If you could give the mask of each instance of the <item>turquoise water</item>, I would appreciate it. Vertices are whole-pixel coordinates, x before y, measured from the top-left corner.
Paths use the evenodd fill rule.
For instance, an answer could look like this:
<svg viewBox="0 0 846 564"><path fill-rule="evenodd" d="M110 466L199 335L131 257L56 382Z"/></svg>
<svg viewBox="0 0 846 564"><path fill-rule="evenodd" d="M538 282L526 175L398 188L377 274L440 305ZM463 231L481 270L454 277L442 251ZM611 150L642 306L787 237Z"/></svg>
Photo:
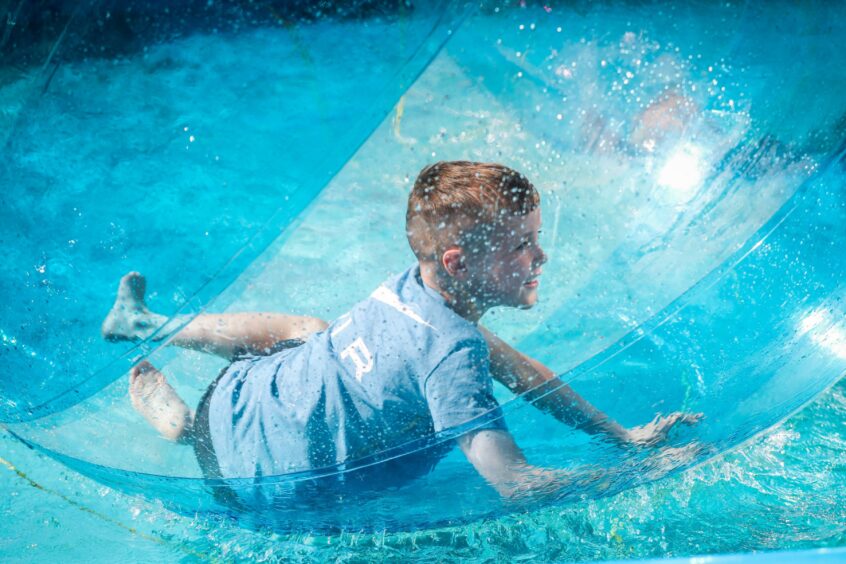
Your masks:
<svg viewBox="0 0 846 564"><path fill-rule="evenodd" d="M334 154L338 175L266 252L257 244L235 280L209 308L294 310L331 319L411 259L402 234L402 210L409 183L423 164L442 158L501 160L526 172L544 193L545 248L552 250L539 307L529 312L498 312L485 323L563 373L568 371L586 396L628 424L643 422L659 409L703 409L708 417L697 434L719 452L776 423L839 377L843 342L837 260L818 260L842 201L842 177L828 166L840 140L841 100L822 98L795 117L792 105L841 80L828 66L832 18L802 12L761 14L750 6L701 13L694 10L603 9L548 12L540 7L481 11L460 27L410 24L450 39L412 86L369 119L376 129L351 159ZM180 478L198 475L190 452L157 439L130 410L118 367L107 369L118 354L97 340L97 326L120 272L135 267L150 275L153 305L170 313L205 302L195 285L211 276L287 196L297 212L325 176L313 175L325 146L344 145L345 116L374 98L356 91L368 76L377 90L406 58L372 77L361 37L339 46L345 27L329 23L296 28L315 42L300 41L299 64L256 66L259 61L289 60L297 45L286 31L262 29L226 37L198 34L116 62L76 62L59 67L46 94L22 113L10 141L4 179L31 178L14 200L13 229L26 235L7 271L36 279L20 300L57 299L68 308L40 306L33 333L4 333L45 361L23 373L48 374L49 379L3 380L4 399L19 402L65 388L97 393L89 400L13 430L48 449L105 467L98 477L132 490L111 467ZM400 556L601 559L842 545L842 388L837 385L813 405L736 453L691 471L615 495L479 521L496 503L455 455L443 463L439 485L460 478L473 504L453 528L412 533L319 535L257 533L204 517L183 518L157 504L130 498L69 472L4 437L2 457L29 476L2 471L11 493L4 515L20 520L22 535L3 532L4 554L45 558L71 549L79 558L114 554L220 559L282 557L368 559ZM508 420L531 459L564 465L576 460L616 461L613 454L512 401ZM639 136L635 119L667 86L688 93L694 115L681 131ZM218 366L210 359L167 351L153 354L185 396L195 401ZM258 112L281 99L294 106L327 104L315 133L303 114ZM152 481L153 498L190 498L190 481ZM363 37L377 43L399 27L396 20L369 23ZM439 513L454 519L455 510L436 498L420 504L435 522ZM341 65L317 67L339 48L357 54ZM787 41L776 24L789 16L804 25ZM97 547L73 545L79 530L104 540ZM777 64L790 54L814 55L803 67ZM4 324L21 318L18 304L5 299ZM602 351L615 342L632 345L616 357ZM346 91L319 93L326 83L351 85ZM124 110L125 114L101 108L116 99ZM251 52L250 65L226 58ZM802 193L827 205L808 207ZM282 94L267 84L296 85ZM685 163L682 179L668 165ZM352 129L347 151L358 146Z"/></svg>
<svg viewBox="0 0 846 564"><path fill-rule="evenodd" d="M156 504L130 498L77 475L13 442L6 434L0 443L4 457L49 491L33 488L30 481L0 467L5 521L0 548L4 561L30 562L50 559L60 554L68 560L112 561L117 559L211 561L253 558L269 562L292 558L297 559L357 561L388 560L408 556L432 561L463 558L487 560L523 558L536 561L617 559L846 546L844 519L844 417L846 413L846 388L841 383L796 417L733 454L677 477L628 491L614 498L529 512L463 526L410 533L315 535L306 531L291 536L252 532L234 525L178 516Z"/></svg>

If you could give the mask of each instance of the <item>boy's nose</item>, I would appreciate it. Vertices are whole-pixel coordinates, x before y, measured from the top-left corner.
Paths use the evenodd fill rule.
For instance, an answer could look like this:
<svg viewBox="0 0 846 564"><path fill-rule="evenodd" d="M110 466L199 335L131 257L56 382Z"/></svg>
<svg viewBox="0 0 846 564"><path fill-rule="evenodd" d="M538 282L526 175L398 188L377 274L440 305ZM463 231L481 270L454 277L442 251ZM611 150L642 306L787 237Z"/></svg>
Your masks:
<svg viewBox="0 0 846 564"><path fill-rule="evenodd" d="M542 265L546 263L549 258L539 244L536 247L537 252L536 253L535 262L538 266Z"/></svg>

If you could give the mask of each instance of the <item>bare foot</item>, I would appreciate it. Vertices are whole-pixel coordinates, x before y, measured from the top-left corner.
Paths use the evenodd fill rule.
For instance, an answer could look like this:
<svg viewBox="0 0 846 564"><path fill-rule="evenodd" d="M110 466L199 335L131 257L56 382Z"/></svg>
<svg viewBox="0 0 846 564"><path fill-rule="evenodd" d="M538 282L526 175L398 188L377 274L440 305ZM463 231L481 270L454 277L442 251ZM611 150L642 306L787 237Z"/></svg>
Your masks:
<svg viewBox="0 0 846 564"><path fill-rule="evenodd" d="M146 279L139 272L130 272L121 278L115 303L103 322L101 329L104 339L111 341L118 341L129 340L136 341L148 338L155 330L163 325L167 320L166 316L153 313L148 309L144 301L146 286Z"/></svg>
<svg viewBox="0 0 846 564"><path fill-rule="evenodd" d="M164 375L148 362L144 361L133 367L129 374L130 381L129 386L130 397L134 409L140 414L165 438L173 441L184 440L187 431L192 424L193 416L189 408L167 381Z"/></svg>

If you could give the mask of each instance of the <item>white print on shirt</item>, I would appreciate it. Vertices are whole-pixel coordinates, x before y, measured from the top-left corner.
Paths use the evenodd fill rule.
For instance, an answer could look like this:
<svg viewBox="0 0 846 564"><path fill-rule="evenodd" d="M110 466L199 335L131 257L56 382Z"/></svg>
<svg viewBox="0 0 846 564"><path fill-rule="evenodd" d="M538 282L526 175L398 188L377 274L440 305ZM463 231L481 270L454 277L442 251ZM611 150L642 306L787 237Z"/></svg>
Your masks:
<svg viewBox="0 0 846 564"><path fill-rule="evenodd" d="M360 383L364 375L372 370L373 366L373 358L361 337L358 337L346 348L342 351L340 355L342 359L350 358L355 366L355 377Z"/></svg>
<svg viewBox="0 0 846 564"><path fill-rule="evenodd" d="M371 298L381 302L393 308L400 313L423 325L427 326L436 331L437 329L421 317L406 305L401 302L400 297L384 286L380 286L371 294Z"/></svg>

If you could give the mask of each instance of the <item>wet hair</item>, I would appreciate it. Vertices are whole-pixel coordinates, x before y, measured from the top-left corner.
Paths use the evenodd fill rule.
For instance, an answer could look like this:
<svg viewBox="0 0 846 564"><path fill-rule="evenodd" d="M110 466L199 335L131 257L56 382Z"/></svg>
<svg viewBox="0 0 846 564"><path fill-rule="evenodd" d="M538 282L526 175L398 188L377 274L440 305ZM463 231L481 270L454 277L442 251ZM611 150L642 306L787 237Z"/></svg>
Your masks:
<svg viewBox="0 0 846 564"><path fill-rule="evenodd" d="M450 246L461 244L469 234L480 228L490 230L495 229L498 222L507 217L526 215L537 208L540 200L538 192L527 178L518 172L500 164L463 161L437 162L424 168L417 177L409 197L406 218L406 229L410 245L418 260L438 260L440 254Z"/></svg>

